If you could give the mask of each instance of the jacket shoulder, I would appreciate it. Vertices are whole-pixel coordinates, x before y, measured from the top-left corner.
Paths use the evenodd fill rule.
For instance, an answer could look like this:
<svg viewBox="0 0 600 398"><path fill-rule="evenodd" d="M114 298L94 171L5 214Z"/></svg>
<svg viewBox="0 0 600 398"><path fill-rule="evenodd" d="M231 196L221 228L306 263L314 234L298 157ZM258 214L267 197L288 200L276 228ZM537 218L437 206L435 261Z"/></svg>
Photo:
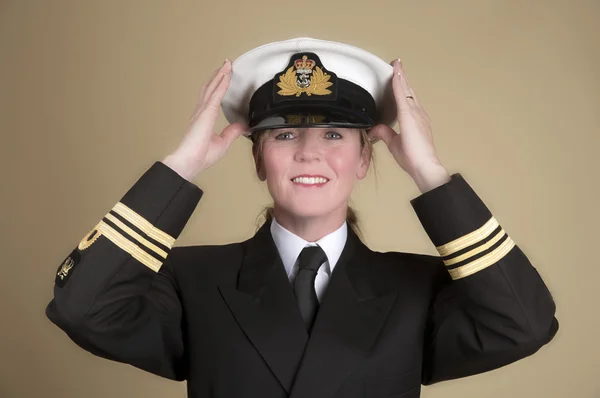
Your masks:
<svg viewBox="0 0 600 398"><path fill-rule="evenodd" d="M180 285L192 280L198 283L201 281L214 281L221 278L231 276L237 273L244 257L244 242L232 242L223 244L210 244L179 246L173 248L170 254L171 260L169 263L171 269Z"/></svg>
<svg viewBox="0 0 600 398"><path fill-rule="evenodd" d="M421 283L439 283L444 281L447 277L448 273L440 256L420 253L393 251L388 251L382 252L369 250L373 258L373 263L377 265L380 269L392 278L399 278L416 280Z"/></svg>

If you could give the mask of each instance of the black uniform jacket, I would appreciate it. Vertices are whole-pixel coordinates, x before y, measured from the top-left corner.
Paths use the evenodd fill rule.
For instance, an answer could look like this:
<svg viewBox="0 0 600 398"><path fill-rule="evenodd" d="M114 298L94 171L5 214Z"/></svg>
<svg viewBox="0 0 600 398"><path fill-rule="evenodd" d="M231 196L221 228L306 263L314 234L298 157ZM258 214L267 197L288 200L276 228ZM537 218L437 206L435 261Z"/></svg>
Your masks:
<svg viewBox="0 0 600 398"><path fill-rule="evenodd" d="M46 308L46 316L81 347L98 356L125 363L173 380L187 380L189 397L258 397L333 398L420 397L421 386L492 370L530 355L553 338L558 329L553 298L533 265L509 237L460 174L453 174L451 181L410 200L414 210L441 256L396 252L379 252L368 249L349 226L347 242L323 297L311 335L307 334L289 281L270 232L268 221L247 241L228 244L173 247L204 192L161 162L155 162L94 228L82 240L57 269L53 298Z"/></svg>

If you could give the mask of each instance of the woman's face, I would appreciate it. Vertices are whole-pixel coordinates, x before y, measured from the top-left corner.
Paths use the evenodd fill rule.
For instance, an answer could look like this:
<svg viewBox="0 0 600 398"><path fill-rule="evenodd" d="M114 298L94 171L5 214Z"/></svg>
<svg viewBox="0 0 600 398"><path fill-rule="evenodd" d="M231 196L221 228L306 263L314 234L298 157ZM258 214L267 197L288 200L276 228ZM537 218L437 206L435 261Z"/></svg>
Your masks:
<svg viewBox="0 0 600 398"><path fill-rule="evenodd" d="M350 195L355 181L365 178L369 165L367 145L361 150L359 129L345 128L286 128L269 131L263 145L263 157L264 175L260 176L261 180L266 180L271 195L277 207L298 217L310 217L324 215L343 208L344 217Z"/></svg>

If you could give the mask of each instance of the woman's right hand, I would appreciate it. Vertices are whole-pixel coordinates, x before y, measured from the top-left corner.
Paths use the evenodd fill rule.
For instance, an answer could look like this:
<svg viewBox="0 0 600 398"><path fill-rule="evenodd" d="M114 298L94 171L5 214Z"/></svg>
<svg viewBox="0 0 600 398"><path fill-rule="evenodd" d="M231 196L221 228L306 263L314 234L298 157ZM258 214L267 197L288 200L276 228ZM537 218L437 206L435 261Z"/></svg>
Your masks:
<svg viewBox="0 0 600 398"><path fill-rule="evenodd" d="M231 80L231 61L227 58L222 67L216 70L211 79L203 84L200 91L195 111L191 118L188 129L176 150L165 158L162 162L174 170L183 177L190 181L199 173L215 164L227 151L234 140L247 131L248 127L241 123L234 123L227 126L220 135L213 132L214 125L219 114L220 105Z"/></svg>

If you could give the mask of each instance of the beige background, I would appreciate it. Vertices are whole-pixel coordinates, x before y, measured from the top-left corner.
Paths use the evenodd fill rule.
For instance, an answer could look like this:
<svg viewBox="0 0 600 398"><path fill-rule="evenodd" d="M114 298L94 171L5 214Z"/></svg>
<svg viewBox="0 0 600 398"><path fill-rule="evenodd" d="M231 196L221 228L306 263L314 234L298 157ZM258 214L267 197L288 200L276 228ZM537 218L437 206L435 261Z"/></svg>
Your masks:
<svg viewBox="0 0 600 398"><path fill-rule="evenodd" d="M151 164L173 150L183 134L201 83L228 57L233 58L263 43L303 36L346 42L365 48L386 60L403 59L410 81L433 119L435 143L443 163L451 173L461 172L543 276L555 298L560 329L554 341L533 356L496 371L422 388L424 398L517 397L600 397L598 229L600 90L600 1L393 1L330 1L302 3L278 1L49 1L0 0L0 103L3 273L0 279L0 397L186 397L185 384L166 380L126 365L97 358L77 347L44 317L44 307L51 298L55 270L70 251ZM176 245L224 243L252 236L256 214L270 201L267 190L253 174L249 140L239 139L225 158L195 181L206 193ZM377 177L372 173L356 190L352 200L362 217L362 225L371 249L437 254L408 202L420 192L395 162L382 142L376 145Z"/></svg>

